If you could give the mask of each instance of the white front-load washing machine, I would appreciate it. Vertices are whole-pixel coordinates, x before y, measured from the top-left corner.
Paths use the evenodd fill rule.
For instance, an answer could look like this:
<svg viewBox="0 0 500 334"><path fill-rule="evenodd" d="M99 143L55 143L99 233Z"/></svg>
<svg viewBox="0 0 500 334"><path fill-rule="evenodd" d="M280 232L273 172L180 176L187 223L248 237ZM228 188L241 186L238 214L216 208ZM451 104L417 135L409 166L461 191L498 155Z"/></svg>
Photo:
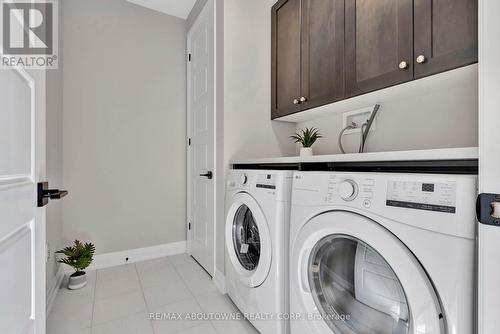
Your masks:
<svg viewBox="0 0 500 334"><path fill-rule="evenodd" d="M290 313L298 315L291 322L291 334L407 334L451 334L474 333L475 211L477 180L474 175L451 175L297 172L294 177L291 214L290 297Z"/></svg>
<svg viewBox="0 0 500 334"><path fill-rule="evenodd" d="M284 334L289 332L289 324L287 320L288 308L288 279L289 221L292 172L285 171L230 170L227 180L225 237L226 249L226 285L228 294L235 304L261 334Z"/></svg>

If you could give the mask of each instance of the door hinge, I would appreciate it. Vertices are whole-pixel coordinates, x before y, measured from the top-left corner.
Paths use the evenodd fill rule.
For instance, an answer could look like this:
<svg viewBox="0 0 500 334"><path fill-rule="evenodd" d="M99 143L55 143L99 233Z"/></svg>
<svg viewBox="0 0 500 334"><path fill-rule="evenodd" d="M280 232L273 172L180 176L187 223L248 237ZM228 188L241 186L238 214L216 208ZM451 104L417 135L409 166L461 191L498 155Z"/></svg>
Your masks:
<svg viewBox="0 0 500 334"><path fill-rule="evenodd" d="M188 146L191 146L191 138L189 138L188 141Z"/></svg>
<svg viewBox="0 0 500 334"><path fill-rule="evenodd" d="M191 62L192 56L190 52L188 55L188 61Z"/></svg>
<svg viewBox="0 0 500 334"><path fill-rule="evenodd" d="M478 196L476 206L477 220L482 224L495 226L500 227L500 194L493 194L483 193Z"/></svg>
<svg viewBox="0 0 500 334"><path fill-rule="evenodd" d="M188 230L191 230L191 222L189 222L188 225Z"/></svg>

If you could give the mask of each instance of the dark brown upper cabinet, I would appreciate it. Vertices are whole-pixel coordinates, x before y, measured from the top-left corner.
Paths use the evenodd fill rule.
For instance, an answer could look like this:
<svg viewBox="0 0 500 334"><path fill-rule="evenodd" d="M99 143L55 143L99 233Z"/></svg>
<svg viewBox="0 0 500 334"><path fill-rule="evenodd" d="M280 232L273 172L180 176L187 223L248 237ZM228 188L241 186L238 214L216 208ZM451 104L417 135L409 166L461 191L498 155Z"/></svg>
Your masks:
<svg viewBox="0 0 500 334"><path fill-rule="evenodd" d="M301 34L301 0L281 0L273 6L272 27L272 116L273 119L300 111L300 67L301 61L300 56Z"/></svg>
<svg viewBox="0 0 500 334"><path fill-rule="evenodd" d="M346 92L348 97L357 95L409 81L413 79L413 0L345 0L345 32L346 50L345 54L346 72Z"/></svg>
<svg viewBox="0 0 500 334"><path fill-rule="evenodd" d="M415 50L414 56L415 68L415 78L420 78L455 68L474 63L478 61L478 0L414 0Z"/></svg>
<svg viewBox="0 0 500 334"><path fill-rule="evenodd" d="M281 0L274 5L272 11L272 119L343 99L344 91L344 0Z"/></svg>
<svg viewBox="0 0 500 334"><path fill-rule="evenodd" d="M344 0L302 0L302 39L301 62L301 111L343 99L345 95L344 86Z"/></svg>
<svg viewBox="0 0 500 334"><path fill-rule="evenodd" d="M272 120L298 112L327 104L477 62L478 56L478 0L279 0L272 9Z"/></svg>

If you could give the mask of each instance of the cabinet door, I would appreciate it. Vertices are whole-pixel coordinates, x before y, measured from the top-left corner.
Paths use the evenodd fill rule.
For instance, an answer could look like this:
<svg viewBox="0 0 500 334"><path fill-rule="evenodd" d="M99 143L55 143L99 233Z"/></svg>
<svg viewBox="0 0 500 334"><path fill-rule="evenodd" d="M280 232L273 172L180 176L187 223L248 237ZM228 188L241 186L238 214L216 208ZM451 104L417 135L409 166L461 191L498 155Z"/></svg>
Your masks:
<svg viewBox="0 0 500 334"><path fill-rule="evenodd" d="M280 0L272 7L272 109L272 117L273 119L300 111L300 53L301 31L301 16L300 0Z"/></svg>
<svg viewBox="0 0 500 334"><path fill-rule="evenodd" d="M415 77L419 78L473 63L478 62L478 0L415 0Z"/></svg>
<svg viewBox="0 0 500 334"><path fill-rule="evenodd" d="M301 99L301 110L308 109L340 100L344 98L344 0L302 0L302 22L301 83Z"/></svg>
<svg viewBox="0 0 500 334"><path fill-rule="evenodd" d="M413 0L345 0L345 15L346 66L346 92L348 96L353 96L401 83L413 79Z"/></svg>

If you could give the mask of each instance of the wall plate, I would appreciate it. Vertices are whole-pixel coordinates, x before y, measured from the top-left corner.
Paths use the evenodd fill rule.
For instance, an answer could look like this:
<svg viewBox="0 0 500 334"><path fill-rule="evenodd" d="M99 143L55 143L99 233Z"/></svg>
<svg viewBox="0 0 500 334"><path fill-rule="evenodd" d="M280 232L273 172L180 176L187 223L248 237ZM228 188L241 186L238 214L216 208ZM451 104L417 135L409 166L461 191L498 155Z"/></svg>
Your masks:
<svg viewBox="0 0 500 334"><path fill-rule="evenodd" d="M356 129L346 130L344 134L355 134L355 133L359 134L361 131L361 126L365 123L367 123L371 116L375 107L376 106L371 106L364 108L360 109L346 112L343 113L343 123L342 128L346 128L348 124L356 123L358 127ZM375 131L376 129L377 118L375 118L370 129L370 132Z"/></svg>
<svg viewBox="0 0 500 334"><path fill-rule="evenodd" d="M478 196L476 206L477 217L478 221L482 224L489 225L497 227L500 227L500 219L492 216L493 211L492 204L500 202L500 194L495 194L483 193Z"/></svg>

